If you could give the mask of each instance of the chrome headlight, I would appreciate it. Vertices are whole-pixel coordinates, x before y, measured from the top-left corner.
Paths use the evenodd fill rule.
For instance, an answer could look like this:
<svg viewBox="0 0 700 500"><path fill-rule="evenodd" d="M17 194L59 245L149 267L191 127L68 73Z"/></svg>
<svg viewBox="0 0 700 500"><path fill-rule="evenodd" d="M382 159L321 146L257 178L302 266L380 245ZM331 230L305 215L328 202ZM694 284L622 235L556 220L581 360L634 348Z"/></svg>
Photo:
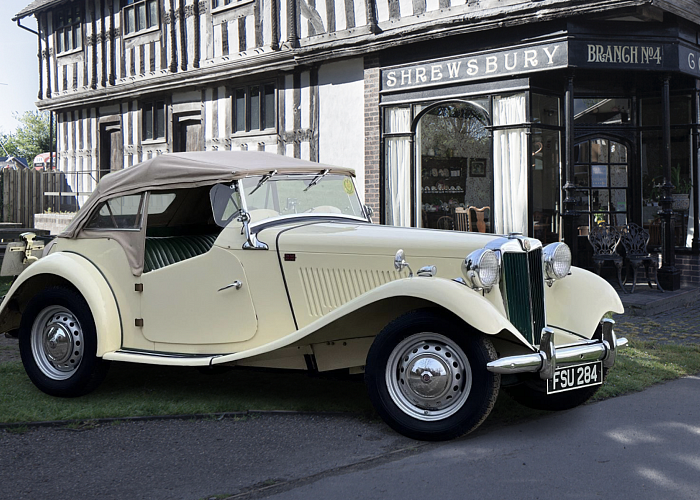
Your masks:
<svg viewBox="0 0 700 500"><path fill-rule="evenodd" d="M544 270L546 279L551 280L556 280L561 279L568 275L570 270L572 257L569 247L565 243L558 242L547 245L543 250Z"/></svg>
<svg viewBox="0 0 700 500"><path fill-rule="evenodd" d="M498 283L500 275L500 271L498 259L495 252L489 249L480 249L473 252L467 256L462 264L462 271L468 283L475 289L480 289L489 290Z"/></svg>

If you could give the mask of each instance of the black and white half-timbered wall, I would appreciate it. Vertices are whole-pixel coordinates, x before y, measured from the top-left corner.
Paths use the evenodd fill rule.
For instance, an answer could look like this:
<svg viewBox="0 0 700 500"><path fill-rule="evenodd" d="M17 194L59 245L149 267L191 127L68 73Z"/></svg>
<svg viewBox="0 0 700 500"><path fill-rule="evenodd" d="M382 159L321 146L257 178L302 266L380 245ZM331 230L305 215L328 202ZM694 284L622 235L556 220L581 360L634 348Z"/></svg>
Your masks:
<svg viewBox="0 0 700 500"><path fill-rule="evenodd" d="M588 230L596 223L639 224L650 230L653 244L663 249L662 279L667 288L679 287L683 255L700 252L698 220L700 117L700 4L694 0L35 0L14 17L18 24L29 15L37 18L40 85L37 107L53 112L57 123L58 167L67 173L79 202L104 174L170 151L240 149L267 151L356 169L362 196L384 223L461 230L456 213L474 206L484 222L469 229L525 233L548 242L563 239L575 249L577 261L585 266Z"/></svg>

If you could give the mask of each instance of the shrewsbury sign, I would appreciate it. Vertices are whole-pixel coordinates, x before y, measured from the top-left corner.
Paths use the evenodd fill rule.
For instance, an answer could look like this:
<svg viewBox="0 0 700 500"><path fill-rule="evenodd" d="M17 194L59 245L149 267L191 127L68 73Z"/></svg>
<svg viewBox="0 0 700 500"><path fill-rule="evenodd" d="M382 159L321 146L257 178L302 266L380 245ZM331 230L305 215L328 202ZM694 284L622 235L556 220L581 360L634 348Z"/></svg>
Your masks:
<svg viewBox="0 0 700 500"><path fill-rule="evenodd" d="M395 90L446 84L540 71L566 67L568 62L566 41L536 46L531 46L513 50L500 51L435 61L421 64L382 70L382 90Z"/></svg>
<svg viewBox="0 0 700 500"><path fill-rule="evenodd" d="M382 70L382 91L386 92L466 82L498 77L498 78L567 67L656 71L682 71L700 77L700 51L671 43L617 42L569 40L512 49L487 52L409 65L386 68Z"/></svg>

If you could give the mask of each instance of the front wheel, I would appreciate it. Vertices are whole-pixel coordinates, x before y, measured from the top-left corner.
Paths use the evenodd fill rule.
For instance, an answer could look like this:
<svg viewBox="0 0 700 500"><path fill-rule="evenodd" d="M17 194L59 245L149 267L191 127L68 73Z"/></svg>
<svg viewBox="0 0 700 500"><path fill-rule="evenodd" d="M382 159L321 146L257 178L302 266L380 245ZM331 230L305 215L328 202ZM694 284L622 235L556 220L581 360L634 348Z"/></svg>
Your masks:
<svg viewBox="0 0 700 500"><path fill-rule="evenodd" d="M42 391L52 396L73 397L83 395L95 389L105 377L110 364L96 356L97 348L97 339L95 323L89 307L82 296L73 290L61 287L56 287L41 291L29 302L22 316L19 332L19 343L21 358L27 374L33 383Z"/></svg>
<svg viewBox="0 0 700 500"><path fill-rule="evenodd" d="M396 431L409 437L422 440L445 440L454 438L472 431L482 423L491 411L497 398L500 384L500 375L486 371L486 364L498 357L490 340L483 335L470 331L463 324L432 312L424 310L409 313L392 322L377 336L368 353L365 378L370 399L382 419Z"/></svg>

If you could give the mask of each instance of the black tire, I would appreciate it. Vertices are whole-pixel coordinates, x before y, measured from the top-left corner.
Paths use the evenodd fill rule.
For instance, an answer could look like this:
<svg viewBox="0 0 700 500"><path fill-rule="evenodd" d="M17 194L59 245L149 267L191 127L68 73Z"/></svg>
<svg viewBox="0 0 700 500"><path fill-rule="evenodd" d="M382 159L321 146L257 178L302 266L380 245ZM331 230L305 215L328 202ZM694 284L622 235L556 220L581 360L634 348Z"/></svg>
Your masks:
<svg viewBox="0 0 700 500"><path fill-rule="evenodd" d="M486 364L498 357L490 340L485 336L470 330L464 324L431 310L418 310L406 314L387 325L374 341L368 353L365 371L365 380L372 404L383 420L396 431L413 439L435 441L452 439L473 431L486 419L495 404L500 386L500 375L487 371ZM413 371L413 377L406 376ZM417 374L416 369L424 370Z"/></svg>
<svg viewBox="0 0 700 500"><path fill-rule="evenodd" d="M520 383L510 386L504 386L504 391L517 402L529 408L538 410L559 411L569 410L583 404L591 398L599 389L602 385L592 386L548 395L546 392L546 381L533 376L525 379ZM605 380L608 368L603 368L603 380Z"/></svg>
<svg viewBox="0 0 700 500"><path fill-rule="evenodd" d="M19 332L19 345L22 361L26 372L31 381L42 391L49 395L63 397L74 397L83 395L92 391L105 379L110 363L96 356L97 348L97 339L95 323L89 307L83 297L75 291L61 287L52 287L39 292L28 304L22 316Z"/></svg>

